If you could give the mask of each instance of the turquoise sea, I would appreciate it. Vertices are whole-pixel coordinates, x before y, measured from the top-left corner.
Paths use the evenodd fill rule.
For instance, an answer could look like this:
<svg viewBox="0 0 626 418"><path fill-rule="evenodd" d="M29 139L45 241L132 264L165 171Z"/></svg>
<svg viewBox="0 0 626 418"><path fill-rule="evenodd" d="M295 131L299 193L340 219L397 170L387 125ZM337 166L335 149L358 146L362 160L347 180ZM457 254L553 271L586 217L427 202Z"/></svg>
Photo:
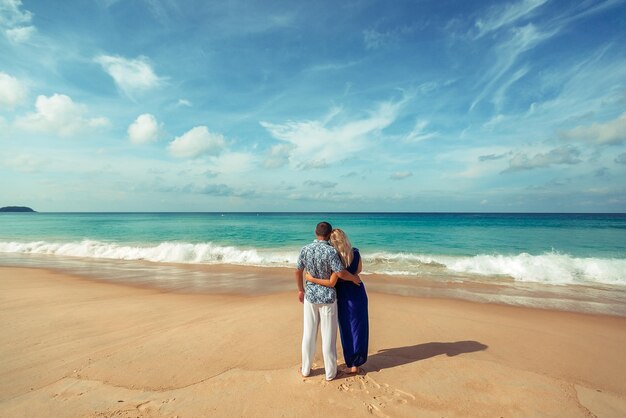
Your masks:
<svg viewBox="0 0 626 418"><path fill-rule="evenodd" d="M174 265L201 266L211 264L248 265L266 267L293 267L300 247L314 239L313 231L318 221L325 220L347 232L353 243L363 253L365 275L376 274L442 283L451 282L506 283L508 287L545 286L540 289L590 289L590 295L597 295L597 291L620 302L626 296L626 214L509 214L453 213L1 213L0 218L0 265L32 265L67 269L100 266L124 260L123 268L133 269L141 263L142 268L161 268Z"/></svg>

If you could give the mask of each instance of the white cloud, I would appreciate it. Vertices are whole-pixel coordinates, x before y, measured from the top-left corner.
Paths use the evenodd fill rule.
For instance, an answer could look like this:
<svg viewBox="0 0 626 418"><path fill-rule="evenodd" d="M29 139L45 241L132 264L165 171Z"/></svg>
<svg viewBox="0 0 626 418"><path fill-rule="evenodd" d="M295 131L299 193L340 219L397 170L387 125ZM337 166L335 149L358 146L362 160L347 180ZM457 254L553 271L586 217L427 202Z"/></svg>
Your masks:
<svg viewBox="0 0 626 418"><path fill-rule="evenodd" d="M263 163L264 167L269 168L278 168L287 165L289 162L289 154L294 145L288 144L279 144L271 147L271 148Z"/></svg>
<svg viewBox="0 0 626 418"><path fill-rule="evenodd" d="M344 122L330 126L332 122L341 112L337 109L332 109L330 115L319 121L288 121L283 124L275 124L267 122L260 123L273 137L288 144L290 147L274 148L271 152L275 158L268 159L277 165L287 152L289 162L292 167L297 169L322 168L345 158L366 147L373 136L394 122L407 99L397 102L384 102L366 118Z"/></svg>
<svg viewBox="0 0 626 418"><path fill-rule="evenodd" d="M0 107L5 107L12 108L23 101L26 97L26 90L20 81L16 78L0 71Z"/></svg>
<svg viewBox="0 0 626 418"><path fill-rule="evenodd" d="M109 125L109 121L105 118L101 117L97 118L85 118L86 108L84 105L74 103L70 97L60 94L55 94L49 97L41 95L36 98L36 111L19 118L15 122L17 127L24 130L37 131L47 133L53 133L62 136L71 136L86 132L90 130L104 127Z"/></svg>
<svg viewBox="0 0 626 418"><path fill-rule="evenodd" d="M506 93L509 88L522 78L528 73L528 68L525 67L518 70L505 82L500 86L494 94L492 101L496 107L497 110L500 110L506 98Z"/></svg>
<svg viewBox="0 0 626 418"><path fill-rule="evenodd" d="M231 187L227 185L223 184L207 184L202 186L189 186L188 189L196 193L204 194L213 196L224 197L232 196L236 195L235 190Z"/></svg>
<svg viewBox="0 0 626 418"><path fill-rule="evenodd" d="M495 58L495 63L491 69L485 73L483 81L486 84L481 88L481 92L468 109L472 110L478 103L484 99L486 95L491 94L495 86L500 82L502 78L514 65L522 54L532 49L542 42L552 37L558 33L560 28L552 28L548 31L542 31L534 25L530 23L522 27L516 27L511 30L511 36L504 41L500 43L494 48ZM512 78L502 84L496 93L495 102L498 106L498 100L502 100L503 95L510 85L525 75L524 70L522 69L513 74Z"/></svg>
<svg viewBox="0 0 626 418"><path fill-rule="evenodd" d="M563 132L561 136L567 139L579 140L586 141L600 145L620 144L626 141L626 111L613 120L603 123L595 123L589 126L579 126L568 131Z"/></svg>
<svg viewBox="0 0 626 418"><path fill-rule="evenodd" d="M408 142L417 142L426 140L430 139L439 135L439 132L426 132L426 128L429 124L428 121L422 120L417 120L413 129L410 133L405 136L404 140Z"/></svg>
<svg viewBox="0 0 626 418"><path fill-rule="evenodd" d="M193 106L191 102L189 100L185 99L179 99L177 103L176 104L177 107L191 107Z"/></svg>
<svg viewBox="0 0 626 418"><path fill-rule="evenodd" d="M413 173L408 171L400 171L402 172L397 172L393 173L390 177L390 179L395 180L401 180L409 177L413 175Z"/></svg>
<svg viewBox="0 0 626 418"><path fill-rule="evenodd" d="M29 154L17 154L5 159L4 162L8 168L9 166L16 171L24 173L30 173L39 172L43 168L49 167L49 160L43 157L38 156Z"/></svg>
<svg viewBox="0 0 626 418"><path fill-rule="evenodd" d="M372 29L363 31L363 37L365 48L369 50L381 48L389 42L390 38L390 34L386 33L382 33Z"/></svg>
<svg viewBox="0 0 626 418"><path fill-rule="evenodd" d="M511 3L491 9L487 16L483 19L478 19L475 24L478 31L477 37L481 37L491 32L512 24L521 19L525 18L534 10L547 2L549 0L523 0L516 3Z"/></svg>
<svg viewBox="0 0 626 418"><path fill-rule="evenodd" d="M522 27L516 28L512 30L513 35L510 39L499 46L500 51L508 50L510 47L514 57L517 57L517 55L534 47L541 42L553 36L558 32L559 28L554 28L550 31L541 31L533 24L529 24Z"/></svg>
<svg viewBox="0 0 626 418"><path fill-rule="evenodd" d="M181 136L176 138L169 144L168 149L173 156L181 158L195 158L204 155L218 155L226 146L224 137L220 134L210 132L206 126L198 126L193 128Z"/></svg>
<svg viewBox="0 0 626 418"><path fill-rule="evenodd" d="M525 116L527 127L533 130L527 134L534 134L540 130L554 130L555 122L559 120L558 126L565 131L579 125L592 123L575 119L584 115L593 116L603 109L613 108L620 111L625 110L620 105L626 98L624 94L623 81L626 77L626 68L621 60L615 58L614 47L610 45L603 45L592 53L569 65L551 69L546 68L540 71L541 75L536 86L532 87L541 95L548 91L554 91L559 93L541 98L531 104Z"/></svg>
<svg viewBox="0 0 626 418"><path fill-rule="evenodd" d="M307 187L322 188L326 189L328 188L332 188L336 187L338 183L329 181L324 181L308 180L303 183L303 185Z"/></svg>
<svg viewBox="0 0 626 418"><path fill-rule="evenodd" d="M502 171L503 167L506 163L500 160L511 155L507 148L500 146L468 147L464 146L460 146L454 150L447 150L438 154L436 159L438 166L445 166L451 168L442 172L442 178L447 179L451 179L454 183L460 179L466 180L489 177Z"/></svg>
<svg viewBox="0 0 626 418"><path fill-rule="evenodd" d="M33 26L25 26L11 29L7 29L5 33L8 38L14 42L19 43L27 42L36 32L36 28Z"/></svg>
<svg viewBox="0 0 626 418"><path fill-rule="evenodd" d="M587 2L575 2L576 6L572 9L574 13L570 15L562 16L562 24L568 24L575 21L607 10L613 7L623 5L623 0L597 0L599 1ZM557 24L561 24L558 21Z"/></svg>
<svg viewBox="0 0 626 418"><path fill-rule="evenodd" d="M356 65L360 62L357 61L352 61L348 62L332 62L314 65L304 71L314 72L335 71L342 70Z"/></svg>
<svg viewBox="0 0 626 418"><path fill-rule="evenodd" d="M482 162L487 161L492 161L501 159L511 154L508 151L507 153L495 154L494 153L481 155L478 157L478 161Z"/></svg>
<svg viewBox="0 0 626 418"><path fill-rule="evenodd" d="M424 26L412 24L414 25L407 25L397 26L383 32L373 29L368 29L363 31L363 41L367 50L372 50L391 45L399 41L403 38L413 33Z"/></svg>
<svg viewBox="0 0 626 418"><path fill-rule="evenodd" d="M137 144L144 144L156 141L158 137L160 129L156 119L153 115L145 113L137 117L137 118L128 128L128 136L131 142Z"/></svg>
<svg viewBox="0 0 626 418"><path fill-rule="evenodd" d="M489 119L489 120L482 125L483 127L484 128L491 131L492 130L497 126L501 124L506 120L507 120L507 116L506 116L502 114L497 114Z"/></svg>
<svg viewBox="0 0 626 418"><path fill-rule="evenodd" d="M28 41L32 35L36 32L36 28L30 24L32 20L32 14L30 11L21 9L22 5L22 0L0 0L0 29L2 29L6 37L10 40L18 43Z"/></svg>
<svg viewBox="0 0 626 418"><path fill-rule="evenodd" d="M213 158L211 168L217 172L224 175L237 174L252 170L255 166L255 159L253 155L245 152L225 152L225 153Z"/></svg>
<svg viewBox="0 0 626 418"><path fill-rule="evenodd" d="M0 24L4 26L14 26L31 22L32 17L32 13L27 10L22 11L21 8L22 4L22 0L0 0Z"/></svg>
<svg viewBox="0 0 626 418"><path fill-rule="evenodd" d="M566 146L550 150L548 153L539 153L531 157L524 153L517 153L509 162L509 166L504 172L511 172L525 170L529 170L537 168L541 168L556 164L566 164L570 165L579 163L581 160L578 158L580 153L576 148Z"/></svg>
<svg viewBox="0 0 626 418"><path fill-rule="evenodd" d="M112 56L102 55L95 58L94 61L101 65L106 72L111 76L120 90L130 97L135 93L146 91L157 87L162 84L163 79L157 76L146 57L141 56L136 59L128 59L118 56Z"/></svg>

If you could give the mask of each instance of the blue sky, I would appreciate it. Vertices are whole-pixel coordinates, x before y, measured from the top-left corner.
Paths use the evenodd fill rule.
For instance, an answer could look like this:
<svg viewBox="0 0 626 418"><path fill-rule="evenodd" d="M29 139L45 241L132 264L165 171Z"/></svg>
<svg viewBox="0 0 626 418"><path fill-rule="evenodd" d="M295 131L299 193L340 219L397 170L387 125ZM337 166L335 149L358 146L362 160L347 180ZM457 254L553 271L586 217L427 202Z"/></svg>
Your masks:
<svg viewBox="0 0 626 418"><path fill-rule="evenodd" d="M194 1L154 0L38 1L0 0L0 205L28 205L40 211L497 211L626 212L626 0L402 1Z"/></svg>

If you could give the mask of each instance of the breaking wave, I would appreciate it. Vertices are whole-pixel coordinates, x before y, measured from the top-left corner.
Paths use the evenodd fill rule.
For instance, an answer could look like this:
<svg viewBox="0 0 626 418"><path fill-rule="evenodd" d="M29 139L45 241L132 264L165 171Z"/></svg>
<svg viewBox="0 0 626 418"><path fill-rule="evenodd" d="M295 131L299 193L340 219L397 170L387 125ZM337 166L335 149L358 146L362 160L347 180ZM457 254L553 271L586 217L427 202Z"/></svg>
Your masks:
<svg viewBox="0 0 626 418"><path fill-rule="evenodd" d="M276 252L264 253L260 250L254 249L242 249L232 246L222 246L211 243L186 243L164 242L154 246L126 245L89 240L78 242L58 243L41 241L25 243L11 242L0 242L0 252L30 254L39 254L106 259L129 260L143 260L156 262L203 264L275 265L293 265L296 261L297 253L284 253Z"/></svg>
<svg viewBox="0 0 626 418"><path fill-rule="evenodd" d="M430 255L406 253L373 252L364 254L364 272L390 275L437 276L446 281L446 275L453 275L457 278L464 275L505 276L521 282L537 282L556 285L579 284L596 284L626 285L626 258L614 258L574 257L570 255L553 252L537 255L523 253L515 255L484 254L471 256ZM209 243L162 242L157 245L135 245L103 242L92 240L84 240L79 242L0 242L0 253L40 254L60 256L124 260L143 260L154 262L204 264L230 264L243 265L293 267L297 261L298 249L244 249L233 246L225 246Z"/></svg>

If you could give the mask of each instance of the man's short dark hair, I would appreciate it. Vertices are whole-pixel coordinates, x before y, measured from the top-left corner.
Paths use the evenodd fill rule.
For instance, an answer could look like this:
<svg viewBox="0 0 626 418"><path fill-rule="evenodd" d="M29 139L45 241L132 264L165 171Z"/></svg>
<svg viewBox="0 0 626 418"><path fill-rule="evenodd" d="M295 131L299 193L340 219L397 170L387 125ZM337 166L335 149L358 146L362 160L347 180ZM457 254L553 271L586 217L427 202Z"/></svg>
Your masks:
<svg viewBox="0 0 626 418"><path fill-rule="evenodd" d="M321 222L319 223L318 223L315 231L316 235L321 237L328 238L330 235L332 231L332 227L330 223L326 222Z"/></svg>

